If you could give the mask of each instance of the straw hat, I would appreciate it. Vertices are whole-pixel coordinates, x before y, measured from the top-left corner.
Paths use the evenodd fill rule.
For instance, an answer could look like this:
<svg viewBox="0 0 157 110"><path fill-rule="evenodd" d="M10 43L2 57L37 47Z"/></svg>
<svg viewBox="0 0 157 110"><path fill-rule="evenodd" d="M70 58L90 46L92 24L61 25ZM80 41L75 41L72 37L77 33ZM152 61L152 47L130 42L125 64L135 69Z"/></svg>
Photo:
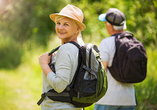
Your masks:
<svg viewBox="0 0 157 110"><path fill-rule="evenodd" d="M68 4L68 5L63 8L59 13L50 14L51 21L52 19L55 23L55 18L57 15L62 16L64 16L74 20L77 24L82 32L86 27L83 23L83 19L84 17L83 13L78 7L71 5Z"/></svg>

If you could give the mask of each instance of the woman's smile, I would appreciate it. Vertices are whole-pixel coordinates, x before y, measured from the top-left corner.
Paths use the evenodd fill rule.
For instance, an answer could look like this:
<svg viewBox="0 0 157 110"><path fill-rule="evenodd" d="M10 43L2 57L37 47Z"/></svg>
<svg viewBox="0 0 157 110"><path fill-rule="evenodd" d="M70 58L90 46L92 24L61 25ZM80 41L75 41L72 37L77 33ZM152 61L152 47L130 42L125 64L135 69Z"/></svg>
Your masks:
<svg viewBox="0 0 157 110"><path fill-rule="evenodd" d="M62 35L66 34L66 32L59 32L61 31L57 32Z"/></svg>

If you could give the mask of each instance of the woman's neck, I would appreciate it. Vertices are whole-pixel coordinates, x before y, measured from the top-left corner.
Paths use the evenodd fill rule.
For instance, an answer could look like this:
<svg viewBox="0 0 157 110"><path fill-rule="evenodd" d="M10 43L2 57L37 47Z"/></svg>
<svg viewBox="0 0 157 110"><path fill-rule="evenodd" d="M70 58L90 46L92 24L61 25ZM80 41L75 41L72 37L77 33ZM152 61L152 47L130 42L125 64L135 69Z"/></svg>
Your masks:
<svg viewBox="0 0 157 110"><path fill-rule="evenodd" d="M73 41L77 43L78 43L78 40L77 39L74 39L70 40L61 40L61 44L67 43L71 41Z"/></svg>

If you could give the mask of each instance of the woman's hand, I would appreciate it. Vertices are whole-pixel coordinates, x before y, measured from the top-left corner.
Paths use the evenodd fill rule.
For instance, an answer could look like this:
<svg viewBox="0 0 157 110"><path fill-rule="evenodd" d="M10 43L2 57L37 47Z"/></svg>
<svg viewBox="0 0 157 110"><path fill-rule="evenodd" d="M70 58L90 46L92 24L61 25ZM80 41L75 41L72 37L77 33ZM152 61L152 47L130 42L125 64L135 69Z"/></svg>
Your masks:
<svg viewBox="0 0 157 110"><path fill-rule="evenodd" d="M46 75L50 72L52 72L52 71L49 66L48 63L49 65L51 56L49 56L49 52L45 53L42 53L44 54L40 55L38 59L39 59L39 63L41 68L46 76L48 76Z"/></svg>
<svg viewBox="0 0 157 110"><path fill-rule="evenodd" d="M43 54L39 56L39 63L41 67L49 64L51 56L49 56L49 52L45 53L43 53Z"/></svg>

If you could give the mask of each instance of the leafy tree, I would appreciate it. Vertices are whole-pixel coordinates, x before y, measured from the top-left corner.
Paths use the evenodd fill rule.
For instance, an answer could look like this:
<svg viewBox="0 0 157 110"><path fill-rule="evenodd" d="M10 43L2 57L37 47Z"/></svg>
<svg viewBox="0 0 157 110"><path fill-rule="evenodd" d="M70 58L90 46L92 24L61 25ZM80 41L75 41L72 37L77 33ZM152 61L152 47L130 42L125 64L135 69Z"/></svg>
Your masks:
<svg viewBox="0 0 157 110"><path fill-rule="evenodd" d="M52 13L59 12L59 10L67 3L63 0L57 0L55 4L54 1L50 0L44 1L46 0L40 0L36 1L28 0L27 1L23 0L13 0L15 1L11 1L10 5L9 5L7 10L0 15L0 38L1 42L0 53L0 59L1 63L0 64L0 68L14 68L18 66L21 62L21 58L23 53L23 49L24 49L26 45L28 49L35 45L37 46L41 45L46 46L49 39L50 35L54 30L54 23L50 20L49 15ZM61 4L62 5L57 5L57 4Z"/></svg>
<svg viewBox="0 0 157 110"><path fill-rule="evenodd" d="M150 46L151 45L156 45L157 43L156 38L157 40L157 30L156 32L157 26L156 28L157 20L156 22L157 16L157 12L156 14L157 8L157 1L155 0L132 0L127 1L124 1L126 5L124 13L126 14L127 18L128 29L133 32L134 32L136 37L144 43L144 45Z"/></svg>
<svg viewBox="0 0 157 110"><path fill-rule="evenodd" d="M35 36L35 41L39 42L45 45L46 45L47 42L50 34L54 29L54 23L50 20L49 15L52 13L59 12L59 10L67 3L63 0L58 0L54 2L55 1L50 0L44 1L46 0L40 0L36 1L28 0L27 1L23 0L16 0L12 1L9 8L5 13L1 14L1 18L0 19L1 25L0 29L6 36L6 34L15 39L22 44L23 43L27 41L27 40L34 39ZM61 4L59 5L56 4Z"/></svg>

